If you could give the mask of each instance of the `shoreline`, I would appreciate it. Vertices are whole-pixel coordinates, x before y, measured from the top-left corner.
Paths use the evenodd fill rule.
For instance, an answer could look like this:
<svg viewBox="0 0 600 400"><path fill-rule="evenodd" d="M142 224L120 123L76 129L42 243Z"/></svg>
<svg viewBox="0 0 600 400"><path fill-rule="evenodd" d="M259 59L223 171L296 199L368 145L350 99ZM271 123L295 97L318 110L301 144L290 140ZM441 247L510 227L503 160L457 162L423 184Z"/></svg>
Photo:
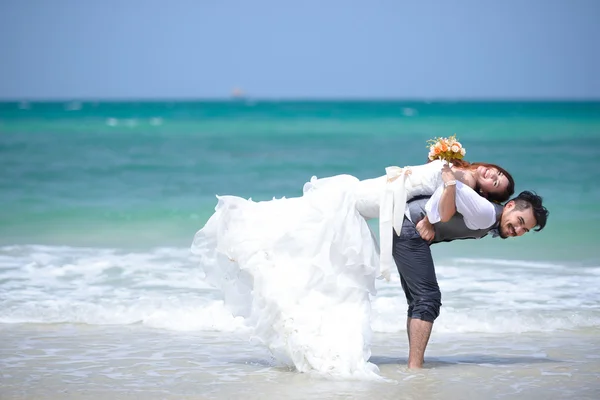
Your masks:
<svg viewBox="0 0 600 400"><path fill-rule="evenodd" d="M265 348L250 343L244 335L215 332L175 332L148 328L140 325L102 326L63 324L0 324L2 358L2 399L67 398L103 399L107 397L128 399L134 397L172 399L227 399L242 396L247 399L282 398L345 398L349 399L390 398L446 399L457 398L484 399L499 398L592 399L600 390L600 356L594 353L600 346L599 328L589 328L581 332L562 331L504 335L492 334L447 334L434 331L423 370L414 371L406 368L406 333L375 334L371 359L379 368L384 381L353 380L297 373L287 367L275 364Z"/></svg>

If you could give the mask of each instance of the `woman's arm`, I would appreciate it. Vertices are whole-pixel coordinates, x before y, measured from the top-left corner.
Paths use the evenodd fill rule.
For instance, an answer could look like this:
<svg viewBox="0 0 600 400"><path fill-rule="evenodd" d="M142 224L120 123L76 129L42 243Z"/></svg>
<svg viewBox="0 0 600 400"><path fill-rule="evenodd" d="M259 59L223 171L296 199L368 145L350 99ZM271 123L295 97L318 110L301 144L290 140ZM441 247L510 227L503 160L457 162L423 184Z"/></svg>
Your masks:
<svg viewBox="0 0 600 400"><path fill-rule="evenodd" d="M450 167L446 164L444 164L441 171L443 183L443 189L440 196L438 208L440 221L445 222L449 221L456 212L456 178L454 173Z"/></svg>
<svg viewBox="0 0 600 400"><path fill-rule="evenodd" d="M470 229L486 229L493 225L496 221L496 213L494 205L486 199L478 194L468 186L458 181L454 189L456 194L455 201L456 211L461 214L466 225ZM443 193L446 189L440 186L427 203L425 208L429 222L432 224L442 221L440 211L440 203Z"/></svg>
<svg viewBox="0 0 600 400"><path fill-rule="evenodd" d="M452 169L457 180L461 181L464 184L470 187L470 188L475 189L476 185L476 180L473 174L468 171L465 170L460 168L455 168L453 167Z"/></svg>
<svg viewBox="0 0 600 400"><path fill-rule="evenodd" d="M439 213L441 222L448 222L456 212L459 203L461 199L460 195L457 197L458 192L456 188L456 184L457 180L473 189L476 187L476 181L473 175L462 169L451 168L445 163L442 168L442 177L444 188L439 201Z"/></svg>

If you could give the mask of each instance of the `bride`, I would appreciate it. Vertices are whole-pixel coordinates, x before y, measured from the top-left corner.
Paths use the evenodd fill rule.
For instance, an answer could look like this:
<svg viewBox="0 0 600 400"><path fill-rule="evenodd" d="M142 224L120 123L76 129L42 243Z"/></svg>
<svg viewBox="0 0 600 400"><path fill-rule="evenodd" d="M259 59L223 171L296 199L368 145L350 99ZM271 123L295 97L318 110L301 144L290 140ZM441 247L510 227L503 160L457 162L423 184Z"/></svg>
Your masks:
<svg viewBox="0 0 600 400"><path fill-rule="evenodd" d="M221 291L226 305L234 315L244 317L246 325L253 329L253 338L266 345L277 360L300 371L350 377L377 376L378 367L368 362L370 355L370 295L375 295L375 280L379 277L389 278L393 264L391 248L392 230L402 226L406 201L420 195L430 195L450 177L461 181L492 201L507 201L514 191L514 180L508 172L496 165L455 160L448 166L439 159L426 164L402 168L388 167L385 175L372 179L360 180L347 174L320 179L314 177L304 185L302 196L255 202L234 196L219 196L215 212L195 236L191 247L206 275L206 280ZM379 217L381 252L376 240L367 221Z"/></svg>

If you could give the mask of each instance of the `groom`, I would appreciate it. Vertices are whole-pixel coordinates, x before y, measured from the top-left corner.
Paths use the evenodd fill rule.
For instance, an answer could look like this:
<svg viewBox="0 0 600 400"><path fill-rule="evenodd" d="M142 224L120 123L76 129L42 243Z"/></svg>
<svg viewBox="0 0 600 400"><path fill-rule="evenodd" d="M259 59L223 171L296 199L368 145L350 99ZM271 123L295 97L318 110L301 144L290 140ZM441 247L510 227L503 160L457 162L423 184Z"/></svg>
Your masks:
<svg viewBox="0 0 600 400"><path fill-rule="evenodd" d="M539 231L545 227L549 211L543 206L541 197L526 190L507 202L504 206L491 203L479 195L469 187L453 180L448 181L431 196L414 199L407 204L407 214L410 218L404 218L401 232L399 236L393 233L393 256L399 272L402 286L408 302L407 329L409 344L408 368L422 368L425 350L430 336L434 320L438 317L441 304L441 293L437 282L430 244L461 239L475 239L483 237L489 233L502 238L521 236L533 229ZM482 227L482 221L491 221L497 221L488 227ZM457 191L461 191L461 196L457 196ZM457 207L459 199L462 207Z"/></svg>

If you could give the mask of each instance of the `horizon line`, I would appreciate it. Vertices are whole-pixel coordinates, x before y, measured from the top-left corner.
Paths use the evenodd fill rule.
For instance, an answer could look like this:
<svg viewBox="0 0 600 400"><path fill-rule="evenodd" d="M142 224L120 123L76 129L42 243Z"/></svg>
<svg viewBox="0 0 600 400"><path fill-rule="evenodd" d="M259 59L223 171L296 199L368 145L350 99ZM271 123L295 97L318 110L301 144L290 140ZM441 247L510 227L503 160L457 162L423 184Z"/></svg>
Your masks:
<svg viewBox="0 0 600 400"><path fill-rule="evenodd" d="M347 102L403 102L436 103L481 102L524 102L555 103L562 102L587 103L600 102L600 97L474 97L365 97L295 97L291 96L253 97L247 96L235 97L231 96L225 97L189 97L183 96L181 97L23 97L19 98L5 97L0 97L0 103L65 102L83 102L87 103L102 102L112 103L125 102L155 103L160 102L237 102L241 103L248 102Z"/></svg>

